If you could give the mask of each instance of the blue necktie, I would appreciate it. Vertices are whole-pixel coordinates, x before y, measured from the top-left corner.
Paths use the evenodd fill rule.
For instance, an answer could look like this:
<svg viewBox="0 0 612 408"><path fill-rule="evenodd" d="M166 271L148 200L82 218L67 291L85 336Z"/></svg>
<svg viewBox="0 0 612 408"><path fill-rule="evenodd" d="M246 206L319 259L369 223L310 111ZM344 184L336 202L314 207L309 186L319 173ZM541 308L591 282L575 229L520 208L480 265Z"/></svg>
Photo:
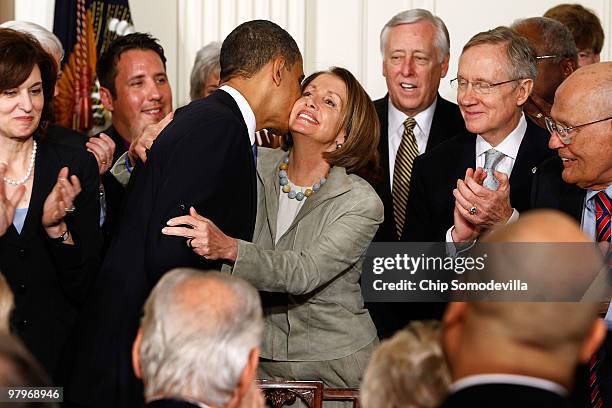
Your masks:
<svg viewBox="0 0 612 408"><path fill-rule="evenodd" d="M258 147L256 143L253 143L252 145L253 161L254 159L255 168L257 165L257 147Z"/></svg>

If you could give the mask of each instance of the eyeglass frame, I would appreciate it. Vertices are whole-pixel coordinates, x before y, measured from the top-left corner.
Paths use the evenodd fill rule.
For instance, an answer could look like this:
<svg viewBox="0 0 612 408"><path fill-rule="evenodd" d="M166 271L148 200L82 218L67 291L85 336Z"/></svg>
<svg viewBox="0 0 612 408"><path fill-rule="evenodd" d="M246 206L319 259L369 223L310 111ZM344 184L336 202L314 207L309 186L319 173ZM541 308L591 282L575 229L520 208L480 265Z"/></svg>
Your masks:
<svg viewBox="0 0 612 408"><path fill-rule="evenodd" d="M560 56L558 55L543 55L541 56L535 56L536 61L548 59L558 58Z"/></svg>
<svg viewBox="0 0 612 408"><path fill-rule="evenodd" d="M612 116L602 119L578 125L575 126L565 127L555 121L551 117L545 116L545 122L547 130L552 134L556 132L560 140L566 145L572 144L572 135L570 135L570 132L575 129L583 127L589 125L606 121L612 119ZM554 124L554 130L552 128ZM567 135L563 135L564 132Z"/></svg>
<svg viewBox="0 0 612 408"><path fill-rule="evenodd" d="M472 89L475 93L483 95L490 94L490 89L504 84L525 79L526 78L517 78L509 80L491 84L485 81L479 81L473 82L465 80L468 85L472 84ZM459 92L459 78L457 77L450 80L450 86ZM473 85L475 83L487 84L489 91L485 92L481 92L483 88L475 88ZM466 89L467 91L467 86Z"/></svg>

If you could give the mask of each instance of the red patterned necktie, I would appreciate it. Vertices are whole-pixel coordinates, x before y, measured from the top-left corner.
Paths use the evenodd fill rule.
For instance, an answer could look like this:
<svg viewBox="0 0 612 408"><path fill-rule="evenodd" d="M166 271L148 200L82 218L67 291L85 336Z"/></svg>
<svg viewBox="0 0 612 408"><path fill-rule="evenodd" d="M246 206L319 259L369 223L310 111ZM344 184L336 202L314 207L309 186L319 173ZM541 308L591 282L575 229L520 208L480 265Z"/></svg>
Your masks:
<svg viewBox="0 0 612 408"><path fill-rule="evenodd" d="M612 207L610 199L606 194L605 191L601 191L593 197L595 208L596 224L595 222L596 232L596 242L603 242L610 241L611 237L611 212ZM593 408L600 408L603 406L603 402L599 387L597 371L599 363L596 352L591 358L589 366L589 383L591 392L590 399L590 406Z"/></svg>
<svg viewBox="0 0 612 408"><path fill-rule="evenodd" d="M601 191L594 197L596 220L596 242L605 242L611 240L611 220L612 206L610 198L607 195L605 191Z"/></svg>

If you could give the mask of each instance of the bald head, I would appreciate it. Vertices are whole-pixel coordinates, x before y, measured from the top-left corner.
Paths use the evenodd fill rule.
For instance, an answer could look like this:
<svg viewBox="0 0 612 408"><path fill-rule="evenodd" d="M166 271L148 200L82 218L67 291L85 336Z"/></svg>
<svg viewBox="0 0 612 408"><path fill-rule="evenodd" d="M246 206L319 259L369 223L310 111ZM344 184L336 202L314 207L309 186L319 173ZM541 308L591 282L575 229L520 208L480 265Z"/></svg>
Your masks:
<svg viewBox="0 0 612 408"><path fill-rule="evenodd" d="M552 109L577 109L582 106L587 110L595 110L594 115L610 114L612 107L612 99L608 96L612 94L612 62L601 62L603 63L592 64L581 68L573 73L559 86L555 95L555 105Z"/></svg>
<svg viewBox="0 0 612 408"><path fill-rule="evenodd" d="M571 385L574 367L579 363L587 360L605 335L605 326L598 316L599 304L586 302L484 302L454 303L450 305L445 316L445 340L451 363L459 373L491 372L523 374L550 379L567 387ZM486 280L504 281L517 278L528 283L530 292L542 300L549 298L575 300L580 299L599 270L601 259L597 249L581 231L577 223L562 213L551 210L541 210L523 214L517 223L504 226L492 232L482 240L489 255L486 265ZM476 364L467 360L467 355L481 355L482 362ZM496 344L495 349L491 349L490 344Z"/></svg>

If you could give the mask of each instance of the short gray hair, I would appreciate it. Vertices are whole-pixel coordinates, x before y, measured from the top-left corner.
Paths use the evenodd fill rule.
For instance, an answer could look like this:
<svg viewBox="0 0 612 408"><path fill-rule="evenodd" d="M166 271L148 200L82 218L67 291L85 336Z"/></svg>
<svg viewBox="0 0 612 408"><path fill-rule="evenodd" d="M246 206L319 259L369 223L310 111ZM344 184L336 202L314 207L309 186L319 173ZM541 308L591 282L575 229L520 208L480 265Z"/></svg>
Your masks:
<svg viewBox="0 0 612 408"><path fill-rule="evenodd" d="M258 293L250 284L240 278L216 272L204 272L193 269L181 268L166 273L154 288L145 305L141 327L143 332L140 355L146 397L157 395L172 395L189 397L214 406L225 406L238 384L241 374L247 363L251 350L260 346L263 328L262 308ZM195 298L188 290L198 291Z"/></svg>
<svg viewBox="0 0 612 408"><path fill-rule="evenodd" d="M0 23L0 28L7 28L32 35L41 45L45 51L51 54L55 54L60 56L60 62L64 57L64 50L61 42L57 36L45 28L37 24L26 21L14 21L7 21L1 24Z"/></svg>
<svg viewBox="0 0 612 408"><path fill-rule="evenodd" d="M463 52L472 47L482 45L506 45L506 55L510 65L508 73L512 79L530 79L535 80L537 73L536 61L533 50L526 39L525 39L513 30L505 26L501 26L491 30L479 33L473 36L466 44L463 48Z"/></svg>
<svg viewBox="0 0 612 408"><path fill-rule="evenodd" d="M396 26L406 24L413 24L422 21L430 22L434 26L436 33L434 44L438 52L439 63L442 63L445 56L449 54L450 50L450 37L446 26L440 17L435 16L430 12L424 9L419 9L417 8L401 12L392 17L385 25L381 31L380 38L380 47L381 53L384 58L384 52L389 30Z"/></svg>
<svg viewBox="0 0 612 408"><path fill-rule="evenodd" d="M526 25L534 25L537 29L545 43L546 52L559 57L554 60L559 61L564 58L569 58L577 63L578 51L572 35L570 31L566 26L559 22L550 18L544 17L533 17L529 18L516 20L510 27L515 30L521 26Z"/></svg>
<svg viewBox="0 0 612 408"><path fill-rule="evenodd" d="M211 42L199 50L196 55L190 78L190 95L191 101L202 97L202 88L210 75L216 71L220 71L220 59L221 43L217 42Z"/></svg>
<svg viewBox="0 0 612 408"><path fill-rule="evenodd" d="M360 398L364 408L393 408L397 407L420 408L433 408L439 406L447 394L450 383L450 373L442 350L441 331L441 324L437 321L413 321L405 328L395 333L393 337L382 342L380 346L374 351L367 368L361 385Z"/></svg>

